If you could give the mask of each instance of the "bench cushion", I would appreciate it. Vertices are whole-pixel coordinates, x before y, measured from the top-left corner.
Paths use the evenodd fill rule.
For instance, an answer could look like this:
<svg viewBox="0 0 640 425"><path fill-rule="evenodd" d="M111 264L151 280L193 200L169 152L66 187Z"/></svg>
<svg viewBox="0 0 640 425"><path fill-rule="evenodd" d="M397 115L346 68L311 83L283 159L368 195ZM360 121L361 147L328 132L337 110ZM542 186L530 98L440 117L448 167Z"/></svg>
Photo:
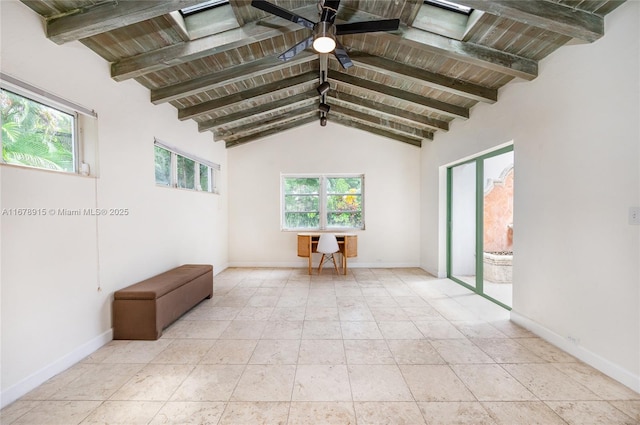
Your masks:
<svg viewBox="0 0 640 425"><path fill-rule="evenodd" d="M190 264L181 266L119 290L114 293L114 299L119 300L152 300L157 299L181 286L185 283L193 280L200 276L212 271L212 265L195 265Z"/></svg>

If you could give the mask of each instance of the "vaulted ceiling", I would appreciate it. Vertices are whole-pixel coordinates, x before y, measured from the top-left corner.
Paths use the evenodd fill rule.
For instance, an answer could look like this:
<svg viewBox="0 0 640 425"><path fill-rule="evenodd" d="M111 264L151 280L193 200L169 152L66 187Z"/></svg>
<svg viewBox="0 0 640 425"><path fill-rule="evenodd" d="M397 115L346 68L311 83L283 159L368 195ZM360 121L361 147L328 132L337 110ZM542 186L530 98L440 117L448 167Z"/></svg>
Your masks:
<svg viewBox="0 0 640 425"><path fill-rule="evenodd" d="M498 102L499 89L515 79L532 80L538 75L538 62L568 42L593 42L604 35L604 16L623 2L615 0L456 0L458 4L471 7L473 11L468 15L433 6L421 0L341 0L335 23L398 18L401 26L395 31L337 36L355 65L345 70L331 54L317 54L310 47L285 62L277 57L312 34L309 29L252 7L250 0L230 0L228 4L185 16L178 11L204 0L22 0L44 18L47 38L59 44L78 40L111 64L111 78L117 81L133 79L149 89L151 103L169 103L177 109L177 120L195 120L201 132L212 131L214 140L232 147L314 121L319 122L320 96L316 89L325 74L331 87L326 96L328 125L338 124L357 128L416 146L433 139L435 132L448 131L452 121L470 119L474 104ZM319 21L318 0L268 0L313 22Z"/></svg>

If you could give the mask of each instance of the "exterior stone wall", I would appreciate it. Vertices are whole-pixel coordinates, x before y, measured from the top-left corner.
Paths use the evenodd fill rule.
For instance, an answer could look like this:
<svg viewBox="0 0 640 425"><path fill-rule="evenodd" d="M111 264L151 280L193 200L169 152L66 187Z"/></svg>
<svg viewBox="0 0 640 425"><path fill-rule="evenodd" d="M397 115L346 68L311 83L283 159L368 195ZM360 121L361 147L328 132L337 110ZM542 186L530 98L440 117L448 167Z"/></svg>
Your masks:
<svg viewBox="0 0 640 425"><path fill-rule="evenodd" d="M492 253L501 252L508 252L512 251L513 236L513 196L514 168L512 167L504 171L500 179L492 181L490 187L485 191L484 198L484 251Z"/></svg>
<svg viewBox="0 0 640 425"><path fill-rule="evenodd" d="M485 280L495 283L512 283L512 265L513 255L496 255L485 252L483 254L483 275Z"/></svg>

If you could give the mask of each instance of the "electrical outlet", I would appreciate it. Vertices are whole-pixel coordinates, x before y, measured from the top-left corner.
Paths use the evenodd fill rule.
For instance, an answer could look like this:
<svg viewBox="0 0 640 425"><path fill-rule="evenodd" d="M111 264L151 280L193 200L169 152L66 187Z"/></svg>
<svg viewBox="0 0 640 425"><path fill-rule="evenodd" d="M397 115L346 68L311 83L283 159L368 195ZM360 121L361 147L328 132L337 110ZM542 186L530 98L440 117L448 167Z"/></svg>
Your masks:
<svg viewBox="0 0 640 425"><path fill-rule="evenodd" d="M632 225L640 225L640 207L630 207L629 210L629 224Z"/></svg>

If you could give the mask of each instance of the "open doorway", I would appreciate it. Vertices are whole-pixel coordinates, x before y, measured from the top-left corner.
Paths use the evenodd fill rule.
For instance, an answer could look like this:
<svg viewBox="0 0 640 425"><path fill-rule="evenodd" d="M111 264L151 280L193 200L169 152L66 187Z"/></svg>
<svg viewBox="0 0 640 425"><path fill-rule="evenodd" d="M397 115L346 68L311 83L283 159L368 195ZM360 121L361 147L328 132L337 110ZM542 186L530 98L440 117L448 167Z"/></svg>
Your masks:
<svg viewBox="0 0 640 425"><path fill-rule="evenodd" d="M513 229L514 159L513 147L510 146L449 167L447 171L448 187L448 238L447 273L450 278L510 310L512 298Z"/></svg>

